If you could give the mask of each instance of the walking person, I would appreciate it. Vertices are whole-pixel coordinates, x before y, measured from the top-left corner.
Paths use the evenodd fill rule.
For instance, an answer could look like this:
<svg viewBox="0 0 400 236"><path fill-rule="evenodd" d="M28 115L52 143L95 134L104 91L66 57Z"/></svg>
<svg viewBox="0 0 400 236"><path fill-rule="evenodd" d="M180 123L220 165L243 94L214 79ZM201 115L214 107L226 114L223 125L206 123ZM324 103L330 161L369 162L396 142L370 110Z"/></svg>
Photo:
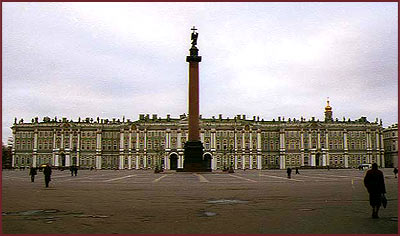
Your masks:
<svg viewBox="0 0 400 236"><path fill-rule="evenodd" d="M367 171L367 172L364 179L364 184L368 191L370 204L372 208L372 218L379 218L378 214L380 206L381 206L382 202L382 198L385 198L384 194L386 193L384 178L382 171L378 170L378 165L374 162L371 169Z"/></svg>
<svg viewBox="0 0 400 236"><path fill-rule="evenodd" d="M291 168L287 168L287 176L290 180L291 177L292 168L291 170Z"/></svg>
<svg viewBox="0 0 400 236"><path fill-rule="evenodd" d="M51 176L52 172L51 168L49 164L47 164L43 171L45 179L45 182L46 188L49 187L49 183L51 180Z"/></svg>
<svg viewBox="0 0 400 236"><path fill-rule="evenodd" d="M78 167L76 166L74 166L74 175L77 176L78 171Z"/></svg>
<svg viewBox="0 0 400 236"><path fill-rule="evenodd" d="M398 171L399 170L395 167L393 171L393 172L395 176L396 179L397 177Z"/></svg>
<svg viewBox="0 0 400 236"><path fill-rule="evenodd" d="M36 174L37 176L37 172L36 168L31 166L29 175L31 176L31 182L34 182L35 176Z"/></svg>
<svg viewBox="0 0 400 236"><path fill-rule="evenodd" d="M295 170L296 170L295 174L300 174L299 171L298 167L296 167Z"/></svg>
<svg viewBox="0 0 400 236"><path fill-rule="evenodd" d="M74 172L74 166L71 165L70 168L71 176L73 176Z"/></svg>

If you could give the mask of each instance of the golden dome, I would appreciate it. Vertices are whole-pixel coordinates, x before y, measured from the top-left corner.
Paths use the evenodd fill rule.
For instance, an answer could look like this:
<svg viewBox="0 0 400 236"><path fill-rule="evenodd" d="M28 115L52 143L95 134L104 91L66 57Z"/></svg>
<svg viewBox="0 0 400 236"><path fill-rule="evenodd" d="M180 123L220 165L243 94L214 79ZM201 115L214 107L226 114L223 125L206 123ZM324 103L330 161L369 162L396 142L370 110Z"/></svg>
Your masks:
<svg viewBox="0 0 400 236"><path fill-rule="evenodd" d="M329 104L329 100L327 100L327 106L325 107L325 111L332 111L332 108Z"/></svg>

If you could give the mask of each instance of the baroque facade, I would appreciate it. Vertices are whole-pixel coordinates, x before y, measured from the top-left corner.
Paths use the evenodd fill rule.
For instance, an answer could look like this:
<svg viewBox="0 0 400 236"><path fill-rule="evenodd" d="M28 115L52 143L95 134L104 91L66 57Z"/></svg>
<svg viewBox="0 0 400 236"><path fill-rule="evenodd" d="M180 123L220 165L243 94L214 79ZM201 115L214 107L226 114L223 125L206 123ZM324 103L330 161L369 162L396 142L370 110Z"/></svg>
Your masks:
<svg viewBox="0 0 400 236"><path fill-rule="evenodd" d="M394 124L388 127L389 128L384 129L383 134L385 154L386 167L398 167L398 124Z"/></svg>
<svg viewBox="0 0 400 236"><path fill-rule="evenodd" d="M376 163L381 167L385 167L385 160L382 122L369 122L364 116L356 121L332 119L332 109L328 103L325 109L325 120L321 121L314 119L280 119L269 121L260 120L258 116L248 120L244 115L238 115L234 118L213 117L210 119L200 118L200 137L204 147L204 158L211 159L211 166L213 170L231 167L235 169L284 169L288 167L321 168L327 167L338 168L352 168L364 163ZM36 117L29 123L15 120L12 127L14 141L12 151L12 167L33 166L49 163L54 166L65 166L76 165L82 168L111 169L149 169L161 166L165 169L183 168L184 145L188 138L188 118L185 114L177 118L160 118L155 115L140 115L138 121L122 120L87 119L77 121L45 117L41 123Z"/></svg>

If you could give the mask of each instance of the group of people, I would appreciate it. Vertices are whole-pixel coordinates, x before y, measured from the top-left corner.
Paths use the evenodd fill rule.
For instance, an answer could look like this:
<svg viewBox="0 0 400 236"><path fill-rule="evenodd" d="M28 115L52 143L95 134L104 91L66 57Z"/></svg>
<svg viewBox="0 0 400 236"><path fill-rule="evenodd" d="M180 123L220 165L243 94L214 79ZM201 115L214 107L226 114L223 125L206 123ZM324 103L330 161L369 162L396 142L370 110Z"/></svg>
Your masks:
<svg viewBox="0 0 400 236"><path fill-rule="evenodd" d="M48 186L49 188L49 182L51 181L51 177L52 171L51 167L48 163L44 168L43 171L45 182L46 189ZM37 169L39 169L35 167L31 167L30 170L29 174L31 177L31 182L34 182L35 178L35 177L37 174ZM78 167L76 166L70 166L71 176L77 176L78 171Z"/></svg>
<svg viewBox="0 0 400 236"><path fill-rule="evenodd" d="M291 170L291 168L287 168L287 176L290 180L291 177L292 168ZM300 174L298 167L296 167L295 170L296 171L295 174Z"/></svg>
<svg viewBox="0 0 400 236"><path fill-rule="evenodd" d="M387 201L385 196L386 190L385 186L384 177L382 171L378 170L378 165L375 163L373 163L371 169L367 171L367 172L364 178L364 184L369 194L369 201L372 208L372 218L379 218L378 213L382 203L385 208ZM49 182L51 181L51 177L52 171L51 167L48 163L43 171L45 179L45 184L46 188L49 187ZM31 182L34 182L35 176L37 173L37 168L31 166L29 174L31 177ZM70 166L71 176L76 175L78 170L77 166ZM287 176L290 180L292 170L291 168L287 168ZM396 167L393 171L394 172L395 178L397 178L398 170ZM298 169L296 166L296 174L300 174Z"/></svg>
<svg viewBox="0 0 400 236"><path fill-rule="evenodd" d="M51 180L52 169L51 168L49 164L48 164L44 167L43 172L45 179L45 186L48 187L49 187L49 183ZM29 174L31 177L31 182L34 182L35 177L37 174L37 168L35 167L31 167L30 170Z"/></svg>

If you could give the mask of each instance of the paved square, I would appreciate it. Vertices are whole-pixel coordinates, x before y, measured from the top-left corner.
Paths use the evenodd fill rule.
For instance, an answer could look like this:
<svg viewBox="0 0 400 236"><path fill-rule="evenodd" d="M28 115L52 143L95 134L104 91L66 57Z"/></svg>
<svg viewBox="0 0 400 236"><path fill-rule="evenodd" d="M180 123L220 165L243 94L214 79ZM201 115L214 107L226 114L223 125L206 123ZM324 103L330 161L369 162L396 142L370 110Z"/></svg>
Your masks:
<svg viewBox="0 0 400 236"><path fill-rule="evenodd" d="M300 175L292 174L292 179L287 179L285 170L238 170L232 174L223 172L203 173L178 173L171 170L157 175L153 171L133 170L123 170L119 171L105 170L94 171L80 170L77 176L72 178L69 171L53 171L49 189L44 187L44 178L42 172L38 172L35 182L31 183L27 170L2 171L2 221L3 233L33 234L46 233L76 233L87 234L100 233L139 234L143 233L160 234L179 234L214 233L237 234L249 233L254 234L294 233L311 234L319 233L340 234L396 234L398 230L398 181L394 177L391 169L383 169L387 191L388 207L380 210L380 219L372 219L367 192L363 184L364 171L339 169L328 170L300 170Z"/></svg>

